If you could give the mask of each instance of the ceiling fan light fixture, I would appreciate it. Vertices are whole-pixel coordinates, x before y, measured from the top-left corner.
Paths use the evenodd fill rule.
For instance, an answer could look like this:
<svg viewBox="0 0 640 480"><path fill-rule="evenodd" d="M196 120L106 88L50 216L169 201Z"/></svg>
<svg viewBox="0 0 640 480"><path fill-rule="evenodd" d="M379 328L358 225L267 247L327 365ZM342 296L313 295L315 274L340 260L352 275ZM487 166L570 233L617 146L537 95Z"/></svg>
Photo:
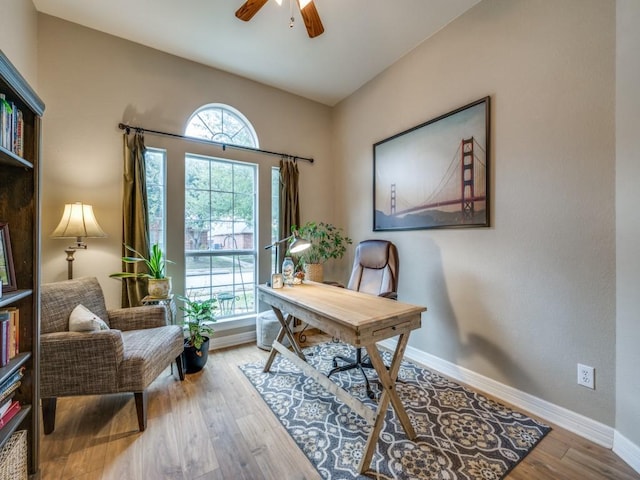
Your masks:
<svg viewBox="0 0 640 480"><path fill-rule="evenodd" d="M320 35L325 31L321 20L313 0L295 0L298 6L306 28L309 37L313 38ZM235 16L241 20L248 21L266 4L268 0L245 0L245 3L235 12ZM289 22L291 28L293 25L293 20ZM282 0L275 0L280 4ZM293 2L293 0L290 0L290 7ZM293 14L289 15L293 19Z"/></svg>

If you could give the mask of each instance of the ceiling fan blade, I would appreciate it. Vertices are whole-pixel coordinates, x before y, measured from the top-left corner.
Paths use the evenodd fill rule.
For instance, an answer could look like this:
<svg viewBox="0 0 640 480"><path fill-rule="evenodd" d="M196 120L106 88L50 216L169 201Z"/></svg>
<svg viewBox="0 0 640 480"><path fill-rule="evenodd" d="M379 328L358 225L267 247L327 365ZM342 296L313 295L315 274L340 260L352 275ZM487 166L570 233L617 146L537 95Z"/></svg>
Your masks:
<svg viewBox="0 0 640 480"><path fill-rule="evenodd" d="M246 0L246 2L235 12L235 16L240 19L244 21L249 21L262 7L268 0Z"/></svg>
<svg viewBox="0 0 640 480"><path fill-rule="evenodd" d="M305 7L300 9L309 37L313 38L320 35L325 31L323 26L317 10L313 1L310 1ZM300 0L297 0L299 7L300 5Z"/></svg>

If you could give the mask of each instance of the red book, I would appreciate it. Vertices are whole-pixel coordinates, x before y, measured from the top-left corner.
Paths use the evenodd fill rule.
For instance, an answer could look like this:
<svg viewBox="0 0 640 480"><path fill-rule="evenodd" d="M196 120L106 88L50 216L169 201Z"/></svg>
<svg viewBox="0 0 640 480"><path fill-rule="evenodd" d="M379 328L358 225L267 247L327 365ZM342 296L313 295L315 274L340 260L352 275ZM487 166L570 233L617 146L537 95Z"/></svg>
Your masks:
<svg viewBox="0 0 640 480"><path fill-rule="evenodd" d="M20 403L16 400L14 400L10 407L0 419L0 428L2 428L20 411L21 407Z"/></svg>

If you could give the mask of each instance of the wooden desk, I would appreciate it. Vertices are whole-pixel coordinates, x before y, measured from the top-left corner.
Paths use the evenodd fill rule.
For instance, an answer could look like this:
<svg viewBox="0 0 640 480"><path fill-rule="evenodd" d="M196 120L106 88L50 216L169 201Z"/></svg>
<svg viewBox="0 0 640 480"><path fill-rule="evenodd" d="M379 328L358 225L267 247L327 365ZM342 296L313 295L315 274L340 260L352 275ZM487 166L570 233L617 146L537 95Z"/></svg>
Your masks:
<svg viewBox="0 0 640 480"><path fill-rule="evenodd" d="M426 308L333 286L310 282L306 283L276 290L263 285L258 286L260 300L271 305L281 325L281 329L274 343L264 371L269 371L277 353L281 353L361 416L373 425L358 470L363 474L369 467L388 407L391 403L409 439L413 440L416 435L395 388L396 379L411 331L421 326L421 314ZM339 387L328 378L308 364L302 351L292 333L290 324L293 316L353 346L365 347L383 388L376 412ZM385 366L375 343L396 335L400 336L389 369ZM286 335L292 346L293 352L281 344ZM283 310L288 313L287 318L282 314Z"/></svg>

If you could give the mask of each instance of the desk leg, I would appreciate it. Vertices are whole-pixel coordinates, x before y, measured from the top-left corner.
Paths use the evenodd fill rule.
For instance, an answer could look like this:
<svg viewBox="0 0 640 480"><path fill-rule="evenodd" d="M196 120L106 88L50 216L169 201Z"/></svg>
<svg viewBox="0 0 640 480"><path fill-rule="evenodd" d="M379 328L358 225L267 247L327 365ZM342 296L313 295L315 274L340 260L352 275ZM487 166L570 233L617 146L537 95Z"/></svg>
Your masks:
<svg viewBox="0 0 640 480"><path fill-rule="evenodd" d="M382 429L386 412L390 401L391 402L407 436L411 440L415 439L416 435L409 418L396 391L395 384L401 363L408 341L409 333L403 333L400 336L390 368L386 368L375 343L367 346L367 352L372 363L377 373L383 388L376 413L375 422L369 435L363 456L358 469L360 473L365 473L369 467L381 429Z"/></svg>
<svg viewBox="0 0 640 480"><path fill-rule="evenodd" d="M290 326L295 318L290 315L285 319L281 311L275 307L272 308L281 325L281 328L274 343L281 343L285 336L286 335L295 352L302 360L306 361L306 358L303 353L294 336ZM268 373L278 351L273 345L271 351L263 371Z"/></svg>

